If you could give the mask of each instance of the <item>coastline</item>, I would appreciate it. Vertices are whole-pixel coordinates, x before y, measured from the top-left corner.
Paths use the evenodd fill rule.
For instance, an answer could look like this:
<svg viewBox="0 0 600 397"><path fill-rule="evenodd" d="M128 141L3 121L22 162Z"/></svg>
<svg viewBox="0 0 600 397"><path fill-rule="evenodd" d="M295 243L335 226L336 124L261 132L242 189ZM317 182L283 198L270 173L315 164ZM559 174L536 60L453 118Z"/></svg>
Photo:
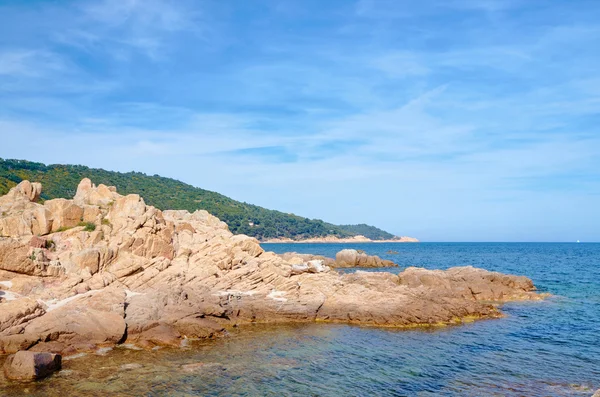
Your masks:
<svg viewBox="0 0 600 397"><path fill-rule="evenodd" d="M442 270L408 267L397 273L360 271L348 273L335 271L334 267L394 267L395 263L354 249L340 250L330 267L326 257L293 253L281 255L265 250L254 237L232 234L225 223L205 211L161 210L147 205L138 194L120 195L113 186L95 185L86 177L79 183L74 199L56 199L38 203L43 185L25 180L0 198L0 293L0 356L9 355L4 361L5 378L17 381L34 380L60 370L61 360L91 352L102 354L120 345L142 350L186 347L190 341L222 338L230 329L246 324L307 323L342 323L366 326L405 328L440 326L501 317L500 304L511 301L542 300L531 279L465 266ZM373 242L364 236L341 239L330 236L303 242ZM417 239L397 237L392 242L409 242ZM36 362L45 367L39 373Z"/></svg>
<svg viewBox="0 0 600 397"><path fill-rule="evenodd" d="M263 240L259 243L332 243L338 243L342 244L355 243L417 243L421 241L413 237L403 236L391 239L379 240L373 240L364 236L359 235L349 238L339 238L332 236L295 240L288 238L278 238Z"/></svg>

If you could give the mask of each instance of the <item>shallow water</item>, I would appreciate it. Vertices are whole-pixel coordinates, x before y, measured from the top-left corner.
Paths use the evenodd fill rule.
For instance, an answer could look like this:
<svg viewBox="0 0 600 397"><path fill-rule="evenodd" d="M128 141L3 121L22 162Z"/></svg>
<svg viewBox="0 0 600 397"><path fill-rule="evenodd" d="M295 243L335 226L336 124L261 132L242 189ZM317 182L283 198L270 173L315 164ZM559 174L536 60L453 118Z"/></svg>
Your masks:
<svg viewBox="0 0 600 397"><path fill-rule="evenodd" d="M385 269L396 272L407 266L434 268L468 265L531 277L540 290L551 292L555 296L543 302L511 303L503 307L506 318L432 330L401 330L319 324L243 327L220 340L198 343L184 350L165 349L151 352L116 349L103 356L90 355L65 361L62 373L28 386L0 384L0 395L65 396L145 395L200 396L342 396L589 396L600 387L600 244L395 244L264 244L265 248L279 252L292 251L331 255L345 247L357 248L399 263L401 268ZM388 249L399 254L387 254Z"/></svg>

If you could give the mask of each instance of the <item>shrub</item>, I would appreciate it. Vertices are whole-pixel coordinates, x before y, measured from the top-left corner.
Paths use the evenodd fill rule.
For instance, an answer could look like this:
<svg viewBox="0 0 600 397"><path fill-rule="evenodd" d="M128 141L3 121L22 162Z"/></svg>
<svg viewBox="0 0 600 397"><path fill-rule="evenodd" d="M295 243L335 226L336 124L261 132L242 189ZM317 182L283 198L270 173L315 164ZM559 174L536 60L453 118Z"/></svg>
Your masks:
<svg viewBox="0 0 600 397"><path fill-rule="evenodd" d="M84 231L89 232L91 232L95 230L96 229L96 225L94 223L90 222L81 222L77 225L79 226L83 226L84 227Z"/></svg>

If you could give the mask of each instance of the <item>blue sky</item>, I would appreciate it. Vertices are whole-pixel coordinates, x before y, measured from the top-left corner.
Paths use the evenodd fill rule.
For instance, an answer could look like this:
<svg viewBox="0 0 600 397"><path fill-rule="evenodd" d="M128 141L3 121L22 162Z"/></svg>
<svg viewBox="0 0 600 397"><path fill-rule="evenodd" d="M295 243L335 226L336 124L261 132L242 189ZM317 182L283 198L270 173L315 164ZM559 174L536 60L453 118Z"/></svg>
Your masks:
<svg viewBox="0 0 600 397"><path fill-rule="evenodd" d="M429 241L600 241L600 18L600 1L484 0L358 0L184 1L129 0L83 1L0 1L0 157L55 163L73 163L121 171L137 171L168 176L254 204L338 223L370 223L400 235L410 235Z"/></svg>

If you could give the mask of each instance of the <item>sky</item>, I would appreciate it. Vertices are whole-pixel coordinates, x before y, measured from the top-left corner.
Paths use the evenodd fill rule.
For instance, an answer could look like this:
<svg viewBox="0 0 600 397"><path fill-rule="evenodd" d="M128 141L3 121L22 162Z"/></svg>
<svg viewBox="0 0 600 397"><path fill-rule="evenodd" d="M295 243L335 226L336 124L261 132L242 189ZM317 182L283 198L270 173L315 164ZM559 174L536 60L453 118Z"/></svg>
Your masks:
<svg viewBox="0 0 600 397"><path fill-rule="evenodd" d="M370 223L398 235L413 236L425 241L600 241L600 1L594 0L338 0L168 1L152 0L0 1L0 156L48 163L77 164L125 172L133 170L170 177L253 204L341 224Z"/></svg>

